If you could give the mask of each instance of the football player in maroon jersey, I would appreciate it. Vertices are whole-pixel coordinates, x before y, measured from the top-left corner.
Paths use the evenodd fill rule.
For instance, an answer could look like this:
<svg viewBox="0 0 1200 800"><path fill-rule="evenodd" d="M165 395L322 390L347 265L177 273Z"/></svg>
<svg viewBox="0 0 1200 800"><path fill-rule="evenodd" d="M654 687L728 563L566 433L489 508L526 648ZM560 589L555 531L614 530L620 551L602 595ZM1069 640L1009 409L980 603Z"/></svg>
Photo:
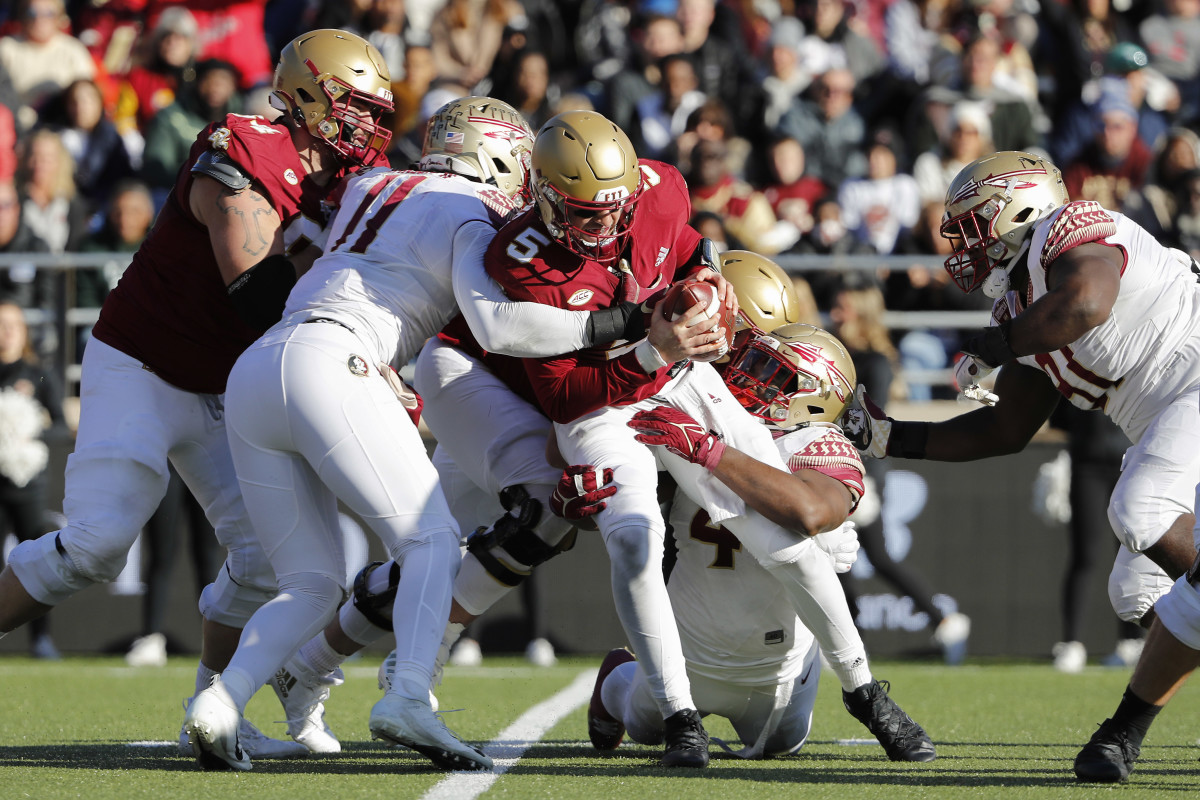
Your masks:
<svg viewBox="0 0 1200 800"><path fill-rule="evenodd" d="M389 71L378 51L361 37L339 30L316 30L297 37L284 48L274 77L273 102L283 113L276 120L232 114L201 131L151 232L106 301L83 360L81 413L75 450L67 462L64 506L68 526L17 547L0 577L0 631L7 632L45 612L82 588L111 580L121 571L132 543L163 497L171 462L202 506L229 554L222 571L202 593L203 647L196 679L197 693L225 666L251 613L275 594L275 578L248 521L231 460L222 412L227 375L239 354L279 317L291 286L320 251L328 198L343 176L365 166L382 165L390 135L378 118L392 108ZM246 722L241 744L258 758L307 753L301 744L268 739Z"/></svg>

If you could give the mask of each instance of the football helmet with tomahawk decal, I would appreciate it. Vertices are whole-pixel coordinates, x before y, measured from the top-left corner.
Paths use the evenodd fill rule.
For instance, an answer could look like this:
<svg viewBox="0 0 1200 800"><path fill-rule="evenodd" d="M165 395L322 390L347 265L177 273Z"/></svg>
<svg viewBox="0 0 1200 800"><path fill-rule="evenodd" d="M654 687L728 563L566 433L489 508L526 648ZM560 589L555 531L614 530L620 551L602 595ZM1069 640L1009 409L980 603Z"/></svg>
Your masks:
<svg viewBox="0 0 1200 800"><path fill-rule="evenodd" d="M534 141L533 132L521 114L507 103L490 97L468 96L452 101L443 106L431 117L427 127L419 166L422 170L450 172L497 187L522 207L532 202L528 192L529 163Z"/></svg>
<svg viewBox="0 0 1200 800"><path fill-rule="evenodd" d="M732 394L747 411L778 430L789 430L798 426L818 422L835 422L852 399L857 378L852 360L843 344L827 331L805 323L794 323L777 328L769 334L757 334L735 355L724 373L724 379Z"/></svg>
<svg viewBox="0 0 1200 800"><path fill-rule="evenodd" d="M387 148L391 138L390 130L380 122L382 115L394 110L390 73L379 51L366 40L347 31L332 29L318 29L297 36L283 48L272 85L272 105L284 111L292 121L329 145L343 162L352 165L372 164Z"/></svg>
<svg viewBox="0 0 1200 800"><path fill-rule="evenodd" d="M954 252L945 262L945 268L958 286L968 293L983 285L994 268L1008 265L1027 244L1035 224L1055 209L1066 204L1069 198L1059 169L1048 160L1035 154L1017 151L1002 151L975 161L963 168L949 185L945 200L945 211L940 234L952 243ZM994 292L985 290L989 296L1000 296L1007 287L1007 281L999 281L1005 285Z"/></svg>

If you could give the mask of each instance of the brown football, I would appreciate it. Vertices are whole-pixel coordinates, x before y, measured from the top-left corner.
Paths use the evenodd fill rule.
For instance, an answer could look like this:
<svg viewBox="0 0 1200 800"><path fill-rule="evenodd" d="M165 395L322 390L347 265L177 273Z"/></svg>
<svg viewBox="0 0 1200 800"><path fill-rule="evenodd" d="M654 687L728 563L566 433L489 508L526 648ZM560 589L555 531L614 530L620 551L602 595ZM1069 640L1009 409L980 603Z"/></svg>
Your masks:
<svg viewBox="0 0 1200 800"><path fill-rule="evenodd" d="M674 321L697 304L704 306L706 318L718 317L719 324L724 330L724 338L721 349L709 354L691 359L695 361L713 361L723 357L729 352L734 334L734 315L721 303L716 286L709 282L691 279L678 282L669 287L661 305L663 315Z"/></svg>

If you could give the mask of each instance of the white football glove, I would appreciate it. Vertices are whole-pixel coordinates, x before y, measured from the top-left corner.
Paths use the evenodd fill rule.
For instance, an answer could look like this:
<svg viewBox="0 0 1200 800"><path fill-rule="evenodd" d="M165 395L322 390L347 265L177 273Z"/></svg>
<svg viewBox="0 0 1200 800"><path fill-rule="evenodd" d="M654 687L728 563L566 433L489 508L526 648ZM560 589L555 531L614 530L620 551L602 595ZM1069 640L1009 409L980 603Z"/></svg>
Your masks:
<svg viewBox="0 0 1200 800"><path fill-rule="evenodd" d="M846 409L839 421L840 426L845 434L863 457L884 458L887 454L887 447L891 434L893 421L883 413L868 396L863 385L859 384L855 392L854 399Z"/></svg>
<svg viewBox="0 0 1200 800"><path fill-rule="evenodd" d="M850 571L857 558L860 546L855 527L855 522L847 521L838 528L831 531L818 534L813 538L818 547L829 555L837 573L845 573Z"/></svg>

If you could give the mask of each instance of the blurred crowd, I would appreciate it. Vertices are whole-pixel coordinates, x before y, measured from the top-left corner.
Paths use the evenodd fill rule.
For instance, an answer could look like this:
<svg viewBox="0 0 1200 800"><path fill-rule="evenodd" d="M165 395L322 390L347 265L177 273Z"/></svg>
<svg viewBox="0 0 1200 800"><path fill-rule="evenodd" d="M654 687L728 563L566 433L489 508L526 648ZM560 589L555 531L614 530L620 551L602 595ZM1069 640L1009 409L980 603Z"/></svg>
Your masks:
<svg viewBox="0 0 1200 800"><path fill-rule="evenodd" d="M386 57L394 81L393 166L407 166L419 152L425 119L445 101L466 94L491 94L519 108L535 130L550 116L568 108L594 107L626 129L641 156L674 163L688 179L697 227L723 247L777 254L945 255L946 243L938 233L945 189L960 167L995 149L1041 150L1062 167L1072 199L1090 199L1134 217L1169 245L1200 253L1200 0L183 0L21 0L0 3L0 252L133 251L143 237L199 129L229 112L273 115L268 88L279 47L306 29L345 28L368 38ZM987 308L987 298L964 295L925 260L910 268L875 275L809 275L815 307L829 311L846 288L875 295L866 307L906 311ZM888 356L907 366L942 368L960 345L955 330L923 330L890 336ZM72 305L95 307L119 276L110 269L81 270L74 280ZM0 271L0 289L31 308L47 302L31 270Z"/></svg>

